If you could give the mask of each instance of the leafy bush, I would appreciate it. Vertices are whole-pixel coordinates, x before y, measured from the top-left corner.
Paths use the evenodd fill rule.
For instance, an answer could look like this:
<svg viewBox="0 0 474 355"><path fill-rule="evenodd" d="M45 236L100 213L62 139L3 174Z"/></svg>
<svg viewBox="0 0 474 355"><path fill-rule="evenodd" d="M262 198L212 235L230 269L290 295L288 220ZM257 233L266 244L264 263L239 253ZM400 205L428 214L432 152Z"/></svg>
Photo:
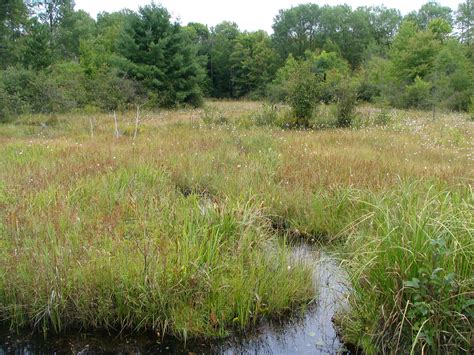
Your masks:
<svg viewBox="0 0 474 355"><path fill-rule="evenodd" d="M29 113L41 113L45 114L66 112L87 107L96 107L103 111L120 110L126 109L131 105L145 101L142 87L135 81L126 78L120 77L117 70L105 70L95 73L94 77L88 77L80 65L73 62L64 62L53 66L46 70L35 71L18 67L11 67L4 71L0 72L0 120L4 121L11 117Z"/></svg>
<svg viewBox="0 0 474 355"><path fill-rule="evenodd" d="M348 63L337 53L323 51L320 55L308 54L308 58L307 60L310 64L314 73L318 76L320 88L319 87L318 97L319 101L326 103L337 101L336 92L338 87L346 78L350 76L350 68Z"/></svg>
<svg viewBox="0 0 474 355"><path fill-rule="evenodd" d="M95 76L92 80L88 81L87 86L89 94L89 102L104 111L121 110L127 109L128 107L138 103L142 103L146 101L144 90L141 84L131 79L120 77L117 70L112 69L107 71L102 71Z"/></svg>
<svg viewBox="0 0 474 355"><path fill-rule="evenodd" d="M276 74L276 78L267 86L267 93L268 99L272 102L284 102L287 98L289 94L289 83L290 79L294 76L298 69L300 62L295 59L292 55L290 55L283 66L278 70Z"/></svg>
<svg viewBox="0 0 474 355"><path fill-rule="evenodd" d="M348 79L347 82L342 82L338 87L335 93L337 100L336 110L337 124L338 127L350 127L354 115L354 111L357 101L357 89L355 84Z"/></svg>
<svg viewBox="0 0 474 355"><path fill-rule="evenodd" d="M59 91L62 97L62 107L58 107L55 111L68 111L75 108L82 108L88 101L86 86L86 77L83 66L75 62L63 62L54 65L48 72L47 74L54 78L54 84L57 91Z"/></svg>
<svg viewBox="0 0 474 355"><path fill-rule="evenodd" d="M468 58L465 48L455 40L449 40L436 57L434 70L431 76L436 95L436 100L450 110L463 111L468 111L471 98L474 94L474 76L473 65Z"/></svg>
<svg viewBox="0 0 474 355"><path fill-rule="evenodd" d="M65 63L54 67L49 71L35 71L26 69L19 67L11 67L2 72L1 79L3 90L3 96L6 103L2 109L3 115L14 116L27 113L42 113L65 112L80 107L86 103L86 97L83 78L81 69L78 65L71 63Z"/></svg>
<svg viewBox="0 0 474 355"><path fill-rule="evenodd" d="M1 73L2 93L3 100L5 104L2 108L2 113L6 116L17 115L31 111L31 105L32 101L36 95L33 91L35 78L30 71L17 67L10 67Z"/></svg>
<svg viewBox="0 0 474 355"><path fill-rule="evenodd" d="M415 82L407 86L406 86L404 95L403 96L403 103L402 101L404 107L411 107L419 109L426 109L432 107L432 96L431 91L432 87L431 83L424 80L419 77L416 77Z"/></svg>
<svg viewBox="0 0 474 355"><path fill-rule="evenodd" d="M296 124L300 127L309 127L309 121L311 117L318 98L318 81L317 77L310 69L307 65L301 64L292 78L289 83L289 88L288 101L296 118Z"/></svg>

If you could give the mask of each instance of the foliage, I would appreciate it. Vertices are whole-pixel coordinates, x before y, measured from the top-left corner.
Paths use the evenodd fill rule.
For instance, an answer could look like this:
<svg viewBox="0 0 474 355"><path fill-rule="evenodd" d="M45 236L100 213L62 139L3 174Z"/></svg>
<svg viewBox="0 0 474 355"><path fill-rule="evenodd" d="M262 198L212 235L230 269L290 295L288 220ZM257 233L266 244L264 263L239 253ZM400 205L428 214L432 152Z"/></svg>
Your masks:
<svg viewBox="0 0 474 355"><path fill-rule="evenodd" d="M185 31L178 25L170 22L170 15L166 9L153 4L141 8L137 14L130 15L124 31L117 44L120 54L127 60L122 62L122 69L137 81L142 82L149 91L150 100L157 106L166 106L171 107L180 104L190 104L199 107L202 97L202 93L199 85L203 72L201 67L196 59L197 49L191 42Z"/></svg>
<svg viewBox="0 0 474 355"><path fill-rule="evenodd" d="M232 67L234 96L241 97L251 94L262 97L264 96L266 84L271 81L275 74L276 68L276 56L272 49L270 37L263 31L251 33L244 33L238 36L235 41L233 51L230 57Z"/></svg>
<svg viewBox="0 0 474 355"><path fill-rule="evenodd" d="M431 93L432 87L431 83L424 80L417 76L414 82L410 84L405 87L405 91L403 99L403 106L416 108L421 109L428 109L433 105Z"/></svg>
<svg viewBox="0 0 474 355"><path fill-rule="evenodd" d="M372 101L377 96L395 106L402 107L430 108L437 107L453 110L467 110L472 92L473 79L472 68L472 61L466 48L448 35L451 30L450 26L444 19L436 18L429 23L426 30L419 30L413 22L407 21L403 23L396 37L390 50L388 59L374 57L368 62L366 67L358 73L367 81L363 88L363 96Z"/></svg>
<svg viewBox="0 0 474 355"><path fill-rule="evenodd" d="M209 74L211 79L213 90L213 96L218 97L234 97L233 80L232 64L230 59L233 51L234 43L239 34L238 26L234 23L228 22L224 22L219 24L212 30L209 57Z"/></svg>
<svg viewBox="0 0 474 355"><path fill-rule="evenodd" d="M126 109L128 105L143 102L143 90L139 84L129 79L121 78L116 70L106 70L96 73L93 78L88 77L82 66L73 62L64 62L55 64L46 70L36 72L19 67L11 67L4 71L0 71L0 99L3 103L0 115L5 120L26 113L57 113L66 112L77 109L82 109L88 106L94 106L104 110Z"/></svg>
<svg viewBox="0 0 474 355"><path fill-rule="evenodd" d="M319 81L318 77L305 62L304 64L300 65L289 80L288 87L288 102L292 108L294 114L296 118L296 125L305 128L309 127L309 122L316 104L318 103Z"/></svg>
<svg viewBox="0 0 474 355"><path fill-rule="evenodd" d="M341 56L334 52L328 52L324 51L318 55L313 54L308 56L307 60L312 65L312 69L320 79L321 83L320 82L319 100L328 103L332 102L337 100L336 93L338 89L350 76L350 71L349 64Z"/></svg>
<svg viewBox="0 0 474 355"><path fill-rule="evenodd" d="M401 19L399 12L382 7L368 8L359 8L352 10L348 5L328 6L319 6L315 4L304 4L285 10L281 10L276 18L273 26L275 47L283 61L291 54L297 58L302 58L307 51L314 51L321 49L332 51L339 50L344 58L350 63L353 68L359 66L363 61L365 53L373 41L382 47L386 47L392 40Z"/></svg>
<svg viewBox="0 0 474 355"><path fill-rule="evenodd" d="M472 240L473 220L468 211L472 202L469 198L469 191L450 192L433 190L433 186L424 193L416 183L403 187L398 194L391 193L379 197L374 194L365 201L367 213L372 215L373 226L367 225L362 233L354 235L349 242L351 255L357 254L351 262L354 280L355 291L351 298L351 315L344 315L341 320L349 340L364 347L369 354L384 351L419 353L425 351L436 353L456 353L469 352L472 329L473 310L472 293L473 281L470 269L474 257Z"/></svg>
<svg viewBox="0 0 474 355"><path fill-rule="evenodd" d="M427 0L429 1L420 7L419 11L414 11L407 15L406 19L414 22L419 28L423 29L427 29L429 25L433 20L440 19L446 21L449 25L453 25L453 20L452 11L450 7L440 5L437 0Z"/></svg>
<svg viewBox="0 0 474 355"><path fill-rule="evenodd" d="M350 127L354 114L354 110L356 105L357 99L357 84L350 82L340 82L335 92L335 95L337 99L336 104L337 102L336 110L337 126L341 128Z"/></svg>
<svg viewBox="0 0 474 355"><path fill-rule="evenodd" d="M314 101L328 103L336 101L335 91L338 86L342 81L350 76L350 69L348 63L336 53L323 51L322 53L318 54L307 52L305 59L297 60L291 55L287 60L284 66L280 68L276 75L275 81L267 88L271 101L285 101L295 88L294 84L297 77L300 75L303 82L305 74L298 74L301 70L308 72L307 81L314 81L311 85L317 87L317 91L314 87L308 95L314 95Z"/></svg>
<svg viewBox="0 0 474 355"><path fill-rule="evenodd" d="M18 45L21 39L22 25L27 21L27 8L22 0L3 0L0 3L0 70L5 68L10 65L17 63L20 57L19 49Z"/></svg>
<svg viewBox="0 0 474 355"><path fill-rule="evenodd" d="M463 3L459 3L458 10L456 16L456 21L459 32L459 38L460 42L467 45L472 47L472 45L474 42L474 0L467 0Z"/></svg>
<svg viewBox="0 0 474 355"><path fill-rule="evenodd" d="M221 98L267 98L274 102L285 101L289 94L290 72L303 63L310 62L320 81L317 100L328 104L337 102L335 92L340 82L353 76L359 83L358 96L363 101L381 101L397 107L431 107L415 82L417 77L431 85L431 102L443 109L467 110L472 92L473 49L472 44L472 0L460 4L456 13L432 0L404 18L398 10L381 6L352 8L346 4L337 6L306 4L281 10L274 20L272 37L263 31L242 32L234 22L223 22L211 28L199 23L191 23L185 26L173 22L167 10L160 6L149 5L136 12L127 10L111 13L99 13L96 20L83 11L74 9L74 2L67 0L26 1L4 0L0 17L0 70L11 66L31 70L39 76L56 74L53 68L68 62L80 63L85 73L84 87L101 96L100 101L88 94L87 103L81 97L76 104L49 106L78 108L89 104L104 109L126 107L135 102L146 103L148 107L188 105L200 105L203 95ZM109 101L94 88L106 86L115 82L114 98ZM69 94L63 91L55 96L67 98ZM52 87L57 78L48 78ZM450 67L447 60L449 56L454 64ZM421 99L410 99L413 95Z"/></svg>
<svg viewBox="0 0 474 355"><path fill-rule="evenodd" d="M294 76L297 71L300 64L292 55L290 55L283 66L279 68L275 76L275 78L267 87L267 96L271 102L281 102L285 101L288 96L289 92L289 84L290 78Z"/></svg>
<svg viewBox="0 0 474 355"><path fill-rule="evenodd" d="M444 45L435 58L434 69L431 75L431 80L436 90L436 99L443 104L450 110L467 111L471 99L474 95L474 72L472 60L468 60L468 55L466 49L456 41L451 39Z"/></svg>

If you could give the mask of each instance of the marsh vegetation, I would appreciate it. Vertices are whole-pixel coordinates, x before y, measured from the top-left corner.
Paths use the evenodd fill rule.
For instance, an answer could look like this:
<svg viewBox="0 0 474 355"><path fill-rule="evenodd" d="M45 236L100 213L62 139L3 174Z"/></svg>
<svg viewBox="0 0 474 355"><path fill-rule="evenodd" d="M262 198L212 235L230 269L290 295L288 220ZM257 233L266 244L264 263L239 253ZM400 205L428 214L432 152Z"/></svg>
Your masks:
<svg viewBox="0 0 474 355"><path fill-rule="evenodd" d="M76 329L101 329L172 334L180 338L221 337L250 328L263 318L284 316L297 309L305 309L316 296L312 283L312 270L307 264L292 262L288 240L296 237L315 241L338 257L350 278L349 308L335 317L345 341L361 346L368 353L397 348L403 352L412 350L468 351L472 337L473 195L472 191L473 125L464 114L446 114L432 122L429 112L392 110L382 113L390 117L384 125L377 124L381 109L360 106L356 112L358 126L349 129L293 130L258 123L269 109L258 102L207 102L206 108L142 113L138 135L134 140L135 112L118 114L119 138L115 137L114 118L110 115L95 115L92 136L89 115L25 116L0 128L1 153L0 158L0 315L14 330L30 326L46 334ZM327 109L327 116L317 118L331 121L333 110ZM209 112L224 119L209 121Z"/></svg>
<svg viewBox="0 0 474 355"><path fill-rule="evenodd" d="M32 331L46 339L74 332L152 335L153 339L169 339L181 351L188 343L247 336L268 324L295 318L313 326L313 317L324 319L333 344L320 342L313 327L310 344L335 353L341 343L351 344L367 353L473 353L474 163L474 1L466 0L455 11L432 0L407 15L383 6L358 7L303 4L277 12L271 33L245 31L227 20L212 27L198 23L183 24L160 4L151 3L133 11L103 12L93 18L70 0L2 0L0 7L0 329L7 327L9 332ZM345 281L343 306L326 310L320 304L330 296L329 283L313 278L325 268L295 258L295 241L307 243L326 255ZM297 323L283 322L287 331L295 323L294 333L305 343L309 333Z"/></svg>

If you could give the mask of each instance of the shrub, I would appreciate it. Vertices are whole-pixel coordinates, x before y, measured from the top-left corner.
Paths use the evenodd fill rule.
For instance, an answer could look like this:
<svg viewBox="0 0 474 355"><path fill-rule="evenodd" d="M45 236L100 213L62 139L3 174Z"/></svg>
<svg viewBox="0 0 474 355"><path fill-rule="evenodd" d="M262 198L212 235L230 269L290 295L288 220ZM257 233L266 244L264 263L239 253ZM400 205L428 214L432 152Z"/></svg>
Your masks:
<svg viewBox="0 0 474 355"><path fill-rule="evenodd" d="M83 107L87 102L86 78L84 69L80 64L73 62L62 62L54 65L48 74L54 79L54 83L52 83L56 90L60 92L62 100L60 107L52 107L53 112L60 111L68 111L72 109Z"/></svg>
<svg viewBox="0 0 474 355"><path fill-rule="evenodd" d="M106 111L119 110L123 110L132 105L143 102L145 96L143 87L137 82L131 79L120 77L117 70L109 70L98 73L93 80L88 81L87 86L89 94L89 101L102 110Z"/></svg>
<svg viewBox="0 0 474 355"><path fill-rule="evenodd" d="M124 110L137 103L143 103L144 99L143 87L135 81L121 77L116 70L105 70L95 73L93 77L87 76L79 64L71 62L57 64L47 70L36 71L17 67L11 67L0 73L0 120L4 121L12 117L29 113L61 113L92 106L97 107L104 111L119 110Z"/></svg>
<svg viewBox="0 0 474 355"><path fill-rule="evenodd" d="M411 107L419 109L427 109L431 107L432 103L431 91L432 87L431 83L424 80L417 76L414 82L405 88L405 92L403 96L403 101L402 103L404 107Z"/></svg>
<svg viewBox="0 0 474 355"><path fill-rule="evenodd" d="M323 51L322 53L316 56L315 54L308 55L307 61L311 64L312 69L317 75L320 80L318 96L319 101L326 103L332 102L336 100L336 92L337 88L350 74L349 64L338 54L334 52L327 52Z"/></svg>
<svg viewBox="0 0 474 355"><path fill-rule="evenodd" d="M306 128L309 127L309 121L312 115L316 102L317 104L318 90L318 82L316 74L313 73L308 66L302 63L299 67L289 83L289 90L288 101L296 118L296 122L297 126Z"/></svg>
<svg viewBox="0 0 474 355"><path fill-rule="evenodd" d="M0 83L0 123L5 122L6 122L11 115L9 114L8 96L3 86L1 80Z"/></svg>
<svg viewBox="0 0 474 355"><path fill-rule="evenodd" d="M288 88L280 83L272 82L267 87L266 92L266 96L268 100L272 103L276 103L283 102L285 101L288 95Z"/></svg>
<svg viewBox="0 0 474 355"><path fill-rule="evenodd" d="M29 112L31 111L31 104L36 95L33 91L35 78L30 71L27 70L20 67L10 67L1 73L1 80L3 94L2 94L5 105L2 109L3 114L7 116L11 116Z"/></svg>
<svg viewBox="0 0 474 355"><path fill-rule="evenodd" d="M341 82L337 89L335 93L337 100L336 110L337 124L338 127L348 127L351 125L354 114L354 110L357 102L357 94L356 85L348 80L345 82Z"/></svg>
<svg viewBox="0 0 474 355"><path fill-rule="evenodd" d="M53 68L51 72L30 70L19 67L10 67L2 73L0 81L3 87L1 96L5 102L2 109L2 115L11 117L27 113L42 113L65 112L79 107L85 103L85 91L82 78L76 67L68 63Z"/></svg>

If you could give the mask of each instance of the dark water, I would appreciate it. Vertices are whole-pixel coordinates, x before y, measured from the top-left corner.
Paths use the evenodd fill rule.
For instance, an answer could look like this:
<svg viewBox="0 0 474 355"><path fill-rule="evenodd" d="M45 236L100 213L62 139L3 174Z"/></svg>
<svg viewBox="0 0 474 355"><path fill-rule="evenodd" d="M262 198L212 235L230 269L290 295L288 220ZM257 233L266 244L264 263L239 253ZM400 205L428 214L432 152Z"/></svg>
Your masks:
<svg viewBox="0 0 474 355"><path fill-rule="evenodd" d="M4 330L0 330L0 355L9 354L28 355L51 354L182 354L190 355L197 354L333 354L350 353L341 342L332 321L335 311L340 307L344 306L344 299L347 292L346 278L344 273L333 259L312 249L307 245L294 247L294 259L314 265L314 282L318 292L317 302L304 316L277 322L264 322L251 333L242 338L237 338L216 343L207 343L191 341L185 344L172 338L158 341L152 336L111 336L107 334L91 333L57 337L49 337L47 341L40 335L16 335Z"/></svg>

